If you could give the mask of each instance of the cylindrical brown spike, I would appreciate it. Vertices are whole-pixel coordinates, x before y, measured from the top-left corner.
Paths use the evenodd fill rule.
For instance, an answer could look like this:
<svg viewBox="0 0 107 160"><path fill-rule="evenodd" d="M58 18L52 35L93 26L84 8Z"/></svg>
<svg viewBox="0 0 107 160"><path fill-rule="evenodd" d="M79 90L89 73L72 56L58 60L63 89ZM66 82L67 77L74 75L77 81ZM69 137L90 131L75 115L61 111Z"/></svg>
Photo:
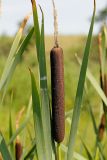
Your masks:
<svg viewBox="0 0 107 160"><path fill-rule="evenodd" d="M107 75L105 73L104 75L104 92L107 98Z"/></svg>
<svg viewBox="0 0 107 160"><path fill-rule="evenodd" d="M21 142L18 140L17 139L15 146L15 154L16 160L20 160L22 155L23 149Z"/></svg>
<svg viewBox="0 0 107 160"><path fill-rule="evenodd" d="M101 121L99 127L98 137L100 141L103 139L106 125L106 117L105 113L104 113L101 118Z"/></svg>
<svg viewBox="0 0 107 160"><path fill-rule="evenodd" d="M65 132L65 124L64 107L64 74L63 57L63 50L59 47L54 47L51 51L50 55L51 67L51 82L52 98L52 132L54 140L59 143L63 141Z"/></svg>
<svg viewBox="0 0 107 160"><path fill-rule="evenodd" d="M1 153L0 154L0 160L3 160Z"/></svg>
<svg viewBox="0 0 107 160"><path fill-rule="evenodd" d="M104 90L103 77L102 78L101 68L100 70L100 85L102 89L103 90Z"/></svg>

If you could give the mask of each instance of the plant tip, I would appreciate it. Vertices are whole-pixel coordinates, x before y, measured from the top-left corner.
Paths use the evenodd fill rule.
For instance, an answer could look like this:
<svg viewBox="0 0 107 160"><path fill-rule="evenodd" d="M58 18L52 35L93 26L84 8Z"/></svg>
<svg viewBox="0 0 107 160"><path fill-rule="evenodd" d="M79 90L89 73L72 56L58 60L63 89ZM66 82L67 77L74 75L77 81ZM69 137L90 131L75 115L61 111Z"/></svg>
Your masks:
<svg viewBox="0 0 107 160"><path fill-rule="evenodd" d="M96 0L94 0L94 10L96 10Z"/></svg>

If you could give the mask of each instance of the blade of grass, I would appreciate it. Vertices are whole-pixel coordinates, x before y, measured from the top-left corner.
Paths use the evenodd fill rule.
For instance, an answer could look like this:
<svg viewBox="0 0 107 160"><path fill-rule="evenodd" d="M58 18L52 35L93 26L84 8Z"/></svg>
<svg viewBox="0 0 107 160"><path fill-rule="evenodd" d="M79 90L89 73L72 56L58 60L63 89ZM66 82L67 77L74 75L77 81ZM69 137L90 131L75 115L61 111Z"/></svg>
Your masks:
<svg viewBox="0 0 107 160"><path fill-rule="evenodd" d="M32 28L21 44L18 49L16 53L9 63L9 66L8 66L6 74L4 79L2 79L0 80L4 81L5 86L4 87L3 98L4 98L8 85L12 77L17 65L19 64L21 57L23 54L31 38L33 34L34 28Z"/></svg>
<svg viewBox="0 0 107 160"><path fill-rule="evenodd" d="M28 152L24 158L24 160L28 160L26 159L31 158L29 157L35 154L36 147L36 144L34 144Z"/></svg>
<svg viewBox="0 0 107 160"><path fill-rule="evenodd" d="M104 91L103 91L98 83L94 77L89 69L87 69L86 78L87 76L87 78L90 82L94 88L97 92L98 94L101 98L105 104L106 106L107 104L107 98L104 93ZM79 57L76 56L77 59L80 65L81 65L81 61Z"/></svg>
<svg viewBox="0 0 107 160"><path fill-rule="evenodd" d="M10 108L9 117L9 140L11 138L13 134L12 123L11 113L11 109ZM11 155L13 155L14 151L14 145L15 144L11 143L10 148Z"/></svg>
<svg viewBox="0 0 107 160"><path fill-rule="evenodd" d="M39 95L38 93L36 84L34 76L32 72L30 70L31 77L32 91L32 95L33 111L34 126L35 132L35 138L37 143L36 144L37 148L37 152L38 158L40 160L46 160L46 155L44 145L45 145L44 142L43 125L42 127L43 123L42 125L41 109Z"/></svg>
<svg viewBox="0 0 107 160"><path fill-rule="evenodd" d="M17 33L11 48L7 61L2 75L0 82L0 92L1 90L4 86L6 82L8 69L10 65L12 59L16 53L17 50L21 39L22 38L22 34L25 26L29 18L29 14L28 16L26 16L21 25L19 29L18 33Z"/></svg>
<svg viewBox="0 0 107 160"><path fill-rule="evenodd" d="M44 17L41 7L40 7L42 14L42 24L41 31L40 42L39 59L39 64L40 80L40 85L41 101L41 109L42 117L43 127L44 135L45 143L45 147L47 158L47 159L51 160L52 156L52 152L51 139L51 128L50 117L49 100L48 91L47 84L47 80L46 65L45 50L44 33Z"/></svg>
<svg viewBox="0 0 107 160"><path fill-rule="evenodd" d="M76 152L74 152L73 157L74 158L77 160L86 160L88 159ZM68 147L63 144L61 144L61 149L66 153L67 153Z"/></svg>
<svg viewBox="0 0 107 160"><path fill-rule="evenodd" d="M43 128L45 144L45 150L47 158L47 159L51 160L52 156L51 145L51 134L50 115L49 104L49 100L47 86L47 81L46 66L45 51L44 34L44 17L41 7L40 8L40 9L42 13L42 19L41 34L40 32L38 18L37 9L36 5L35 0L30 1L32 2L33 17L34 21L35 38L36 46L37 50L37 54L39 65L40 81L41 100L41 112L42 116Z"/></svg>
<svg viewBox="0 0 107 160"><path fill-rule="evenodd" d="M94 2L94 10L93 14L90 28L87 41L84 53L83 61L82 63L80 75L78 85L76 96L74 107L72 122L70 134L68 148L67 156L67 160L71 160L73 156L74 146L76 138L76 136L78 125L80 114L81 105L83 93L85 79L87 67L89 54L90 50L92 36L94 23L95 16L95 12L96 8L95 1Z"/></svg>
<svg viewBox="0 0 107 160"><path fill-rule="evenodd" d="M36 43L37 55L39 61L39 53L40 39L40 32L39 25L38 16L36 4L35 0L31 0L32 5L33 17L34 25L35 37L35 41Z"/></svg>
<svg viewBox="0 0 107 160"><path fill-rule="evenodd" d="M1 132L0 133L0 151L4 160L12 160L11 156L9 152L5 141Z"/></svg>
<svg viewBox="0 0 107 160"><path fill-rule="evenodd" d="M94 159L86 144L84 142L82 138L83 137L80 137L82 144L83 145L86 152L89 160L94 160Z"/></svg>

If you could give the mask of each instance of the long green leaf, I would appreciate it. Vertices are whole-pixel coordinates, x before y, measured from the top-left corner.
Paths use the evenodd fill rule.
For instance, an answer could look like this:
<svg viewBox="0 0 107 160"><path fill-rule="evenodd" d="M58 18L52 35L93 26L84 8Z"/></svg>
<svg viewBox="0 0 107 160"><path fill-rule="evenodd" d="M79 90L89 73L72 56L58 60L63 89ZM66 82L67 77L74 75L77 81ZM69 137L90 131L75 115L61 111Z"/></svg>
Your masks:
<svg viewBox="0 0 107 160"><path fill-rule="evenodd" d="M40 80L40 86L41 90L40 88L41 98L41 107L42 119L43 127L44 135L45 143L45 147L47 159L51 160L52 156L52 152L51 139L51 128L50 117L49 102L48 91L47 84L47 80L46 65L45 50L44 33L44 16L42 11L41 9L42 15L42 22L41 33L40 42L39 59L39 64Z"/></svg>
<svg viewBox="0 0 107 160"><path fill-rule="evenodd" d="M46 67L45 50L44 33L44 16L41 7L40 7L42 14L42 19L41 34L40 32L38 18L37 9L36 5L35 0L30 1L32 2L33 16L34 22L35 38L36 46L37 50L37 54L39 66L40 82L40 86L41 102L41 113L42 117L43 129L45 144L44 144L46 156L47 160L51 160L52 156L52 152L51 139L51 127L50 118L49 101L47 85L47 80Z"/></svg>
<svg viewBox="0 0 107 160"><path fill-rule="evenodd" d="M0 151L4 160L12 160L11 156L8 149L5 141L1 132L0 133Z"/></svg>
<svg viewBox="0 0 107 160"><path fill-rule="evenodd" d="M9 140L12 136L13 134L12 121L11 112L11 108L10 106L9 117ZM15 144L11 143L10 148L11 155L14 156L14 145Z"/></svg>
<svg viewBox="0 0 107 160"><path fill-rule="evenodd" d="M37 89L35 79L33 74L30 70L31 76L32 91L32 95L33 111L34 126L35 132L35 137L37 144L36 142L37 149L37 153L39 160L46 160L46 155L44 147L45 143L44 145L44 140L43 127L42 123L41 110L39 95Z"/></svg>
<svg viewBox="0 0 107 160"><path fill-rule="evenodd" d="M21 57L24 52L24 51L26 48L33 34L34 28L32 28L21 44L18 49L16 53L13 57L9 63L9 65L6 71L6 73L4 79L1 79L2 82L3 80L5 87L4 85L4 89L3 98L5 94L9 83L12 77L17 65L19 64Z"/></svg>
<svg viewBox="0 0 107 160"><path fill-rule="evenodd" d="M28 152L24 158L24 160L28 160L26 159L30 158L30 156L34 155L34 153L36 148L36 144L34 144Z"/></svg>
<svg viewBox="0 0 107 160"><path fill-rule="evenodd" d="M76 96L74 107L74 110L73 115L71 128L69 140L68 149L67 156L67 160L71 160L73 156L74 146L76 138L76 136L78 125L80 114L80 112L82 100L84 85L86 74L87 67L89 55L91 43L92 36L94 23L95 16L95 12L96 8L95 1L94 2L94 10L92 19L90 28L87 41L84 53L83 61L82 63L80 75L78 85Z"/></svg>
<svg viewBox="0 0 107 160"><path fill-rule="evenodd" d="M26 16L19 29L18 33L17 33L13 43L10 51L9 54L5 67L0 81L0 92L1 90L5 85L7 77L7 75L10 65L11 62L13 57L14 57L18 48L20 41L21 40L23 31L28 19L29 19L29 16Z"/></svg>
<svg viewBox="0 0 107 160"><path fill-rule="evenodd" d="M107 107L107 98L104 93L104 92L100 86L99 85L97 81L94 77L88 67L87 71L86 76L88 80L89 80L91 84L97 92L98 94L101 98ZM77 59L79 64L81 65L81 61L79 57L77 55L76 57Z"/></svg>
<svg viewBox="0 0 107 160"><path fill-rule="evenodd" d="M33 17L34 23L35 37L35 41L36 43L37 55L39 61L39 53L40 39L40 32L39 25L38 16L36 4L35 0L31 0L32 5Z"/></svg>
<svg viewBox="0 0 107 160"><path fill-rule="evenodd" d="M76 152L74 152L73 156L75 160L86 160L88 159L78 153ZM61 144L61 148L66 154L68 149L69 148L66 148L68 147L63 144Z"/></svg>
<svg viewBox="0 0 107 160"><path fill-rule="evenodd" d="M82 138L81 137L81 141L87 154L89 160L94 160L94 159L86 144L84 142Z"/></svg>

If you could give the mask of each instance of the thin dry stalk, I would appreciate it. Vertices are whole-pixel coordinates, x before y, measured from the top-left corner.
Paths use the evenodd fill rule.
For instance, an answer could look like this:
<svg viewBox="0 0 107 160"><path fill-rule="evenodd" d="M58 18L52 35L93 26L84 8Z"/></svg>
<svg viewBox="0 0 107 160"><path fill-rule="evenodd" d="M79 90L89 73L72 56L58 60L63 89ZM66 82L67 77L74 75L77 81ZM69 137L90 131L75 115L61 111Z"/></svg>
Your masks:
<svg viewBox="0 0 107 160"><path fill-rule="evenodd" d="M57 12L55 5L55 4L54 0L52 0L53 5L53 9L54 19L54 35L55 47L58 47L59 46L58 41L58 25Z"/></svg>
<svg viewBox="0 0 107 160"><path fill-rule="evenodd" d="M2 13L2 4L1 0L0 1L0 17Z"/></svg>

